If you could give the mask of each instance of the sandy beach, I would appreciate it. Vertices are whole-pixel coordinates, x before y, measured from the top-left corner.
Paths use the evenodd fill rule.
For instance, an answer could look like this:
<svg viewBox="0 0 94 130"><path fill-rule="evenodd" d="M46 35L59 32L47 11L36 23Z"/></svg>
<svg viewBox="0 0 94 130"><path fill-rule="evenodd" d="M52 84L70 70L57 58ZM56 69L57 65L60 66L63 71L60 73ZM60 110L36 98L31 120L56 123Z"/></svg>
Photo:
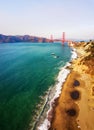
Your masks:
<svg viewBox="0 0 94 130"><path fill-rule="evenodd" d="M94 130L94 61L94 42L92 41L91 41L87 43L84 42L78 43L75 47L77 51L78 57L77 59L72 61L72 65L67 68L71 70L71 72L68 76L65 83L64 83L62 87L62 91L60 97L57 99L56 104L54 108L54 115L52 120L50 129L48 130Z"/></svg>

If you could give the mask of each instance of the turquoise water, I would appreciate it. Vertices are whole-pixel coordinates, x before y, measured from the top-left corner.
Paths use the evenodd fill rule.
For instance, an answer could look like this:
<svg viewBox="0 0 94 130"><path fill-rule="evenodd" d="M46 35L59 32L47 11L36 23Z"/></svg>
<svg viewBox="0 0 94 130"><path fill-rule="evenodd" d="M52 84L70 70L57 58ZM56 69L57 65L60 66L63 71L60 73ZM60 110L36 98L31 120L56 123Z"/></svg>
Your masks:
<svg viewBox="0 0 94 130"><path fill-rule="evenodd" d="M5 44L0 44L0 130L27 130L30 122L35 114L36 106L41 101L40 96L43 96L47 90L48 90L51 85L54 85L56 77L58 74L60 68L66 64L70 59L71 54L71 50L67 45L63 46L59 43L52 43L54 44L48 43L7 43ZM54 54L58 56L58 58L51 54L52 53L56 53Z"/></svg>

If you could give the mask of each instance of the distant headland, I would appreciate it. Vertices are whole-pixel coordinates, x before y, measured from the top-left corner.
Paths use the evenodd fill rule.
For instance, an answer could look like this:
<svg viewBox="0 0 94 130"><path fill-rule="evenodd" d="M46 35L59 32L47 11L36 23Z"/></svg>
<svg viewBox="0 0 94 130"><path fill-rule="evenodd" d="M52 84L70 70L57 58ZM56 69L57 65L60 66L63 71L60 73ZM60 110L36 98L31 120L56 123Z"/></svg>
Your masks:
<svg viewBox="0 0 94 130"><path fill-rule="evenodd" d="M42 37L33 36L27 35L13 35L15 36L10 35L6 35L0 34L0 43L9 43L22 42L31 42L36 43L36 42L40 43L41 41L41 43L50 42L50 39L49 39Z"/></svg>

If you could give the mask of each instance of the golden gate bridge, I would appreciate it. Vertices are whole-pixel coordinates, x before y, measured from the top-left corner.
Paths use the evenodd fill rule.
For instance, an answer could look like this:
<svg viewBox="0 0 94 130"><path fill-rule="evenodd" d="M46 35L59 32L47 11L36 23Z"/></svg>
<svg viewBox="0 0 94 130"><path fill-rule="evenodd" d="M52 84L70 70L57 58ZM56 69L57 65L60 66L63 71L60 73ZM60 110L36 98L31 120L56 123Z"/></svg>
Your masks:
<svg viewBox="0 0 94 130"><path fill-rule="evenodd" d="M64 44L65 43L67 42L69 46L73 46L74 42L70 40L66 40L65 34L66 35L64 31L62 34L62 38L60 39L54 39L52 34L50 37L50 42L52 43L57 42L61 42L63 46Z"/></svg>

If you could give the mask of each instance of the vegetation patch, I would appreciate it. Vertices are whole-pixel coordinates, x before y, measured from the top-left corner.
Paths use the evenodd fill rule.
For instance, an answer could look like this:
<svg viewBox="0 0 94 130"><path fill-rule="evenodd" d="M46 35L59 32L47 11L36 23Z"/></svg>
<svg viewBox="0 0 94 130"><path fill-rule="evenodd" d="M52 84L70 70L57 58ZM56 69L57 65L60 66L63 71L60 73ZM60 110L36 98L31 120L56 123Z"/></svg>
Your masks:
<svg viewBox="0 0 94 130"><path fill-rule="evenodd" d="M79 99L80 95L79 91L75 90L76 91L72 91L70 94L71 98L75 100Z"/></svg>
<svg viewBox="0 0 94 130"><path fill-rule="evenodd" d="M73 84L73 86L77 87L78 85L79 87L80 83L78 80L75 80Z"/></svg>
<svg viewBox="0 0 94 130"><path fill-rule="evenodd" d="M66 113L70 116L75 116L76 114L76 110L72 108L72 109L67 110Z"/></svg>

